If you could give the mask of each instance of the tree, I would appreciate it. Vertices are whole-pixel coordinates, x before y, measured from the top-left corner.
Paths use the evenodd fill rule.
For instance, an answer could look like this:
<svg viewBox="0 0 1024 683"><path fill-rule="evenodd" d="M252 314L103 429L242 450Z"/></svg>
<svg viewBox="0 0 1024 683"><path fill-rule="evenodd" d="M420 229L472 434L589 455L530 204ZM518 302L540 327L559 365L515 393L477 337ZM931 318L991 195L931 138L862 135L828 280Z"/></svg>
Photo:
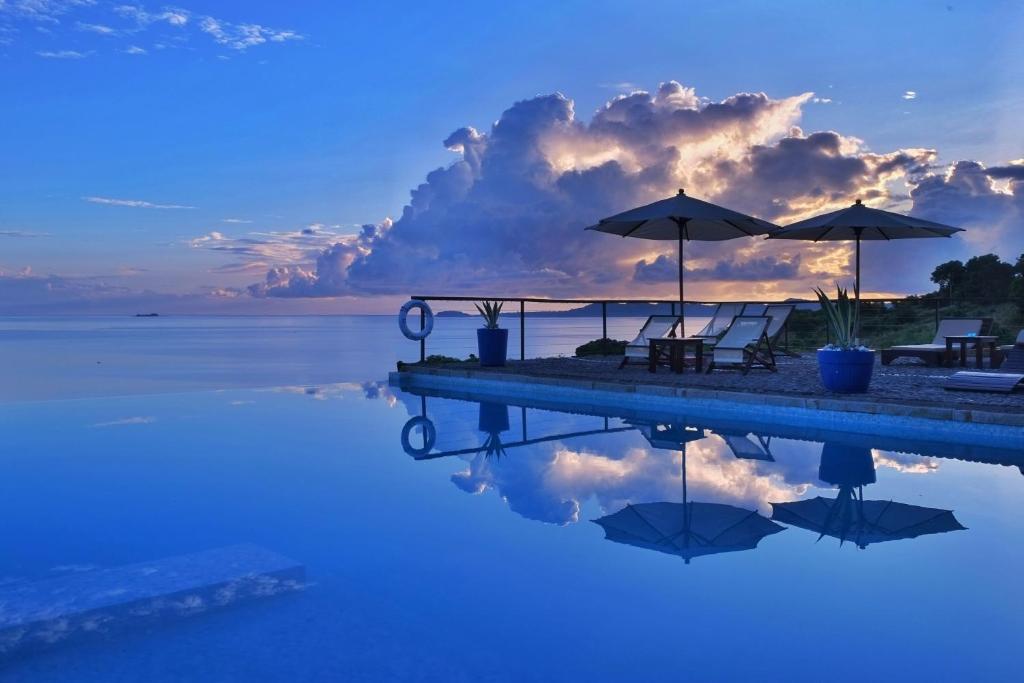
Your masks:
<svg viewBox="0 0 1024 683"><path fill-rule="evenodd" d="M961 290L962 296L977 301L988 302L1006 300L1010 295L1010 289L1014 279L1015 269L1014 265L1004 262L995 254L986 254L973 257L964 264L963 283Z"/></svg>
<svg viewBox="0 0 1024 683"><path fill-rule="evenodd" d="M939 265L933 271L931 277L931 281L939 285L939 294L944 295L951 299L953 298L955 292L959 292L964 279L965 267L961 261L957 260L952 260Z"/></svg>
<svg viewBox="0 0 1024 683"><path fill-rule="evenodd" d="M1017 260L1014 269L1013 281L1010 287L1010 297L1017 305L1020 310L1024 313L1024 253Z"/></svg>

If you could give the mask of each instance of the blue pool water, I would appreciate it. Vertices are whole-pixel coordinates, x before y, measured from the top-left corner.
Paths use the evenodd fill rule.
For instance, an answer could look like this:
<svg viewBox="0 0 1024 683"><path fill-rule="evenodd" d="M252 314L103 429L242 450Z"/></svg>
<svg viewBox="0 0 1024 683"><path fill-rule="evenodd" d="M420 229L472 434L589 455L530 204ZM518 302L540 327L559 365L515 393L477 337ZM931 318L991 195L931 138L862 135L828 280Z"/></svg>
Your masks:
<svg viewBox="0 0 1024 683"><path fill-rule="evenodd" d="M0 346L8 356L0 416L0 543L0 681L324 681L1014 680L1018 677L1024 564L1024 456L1016 451L711 419L690 411L686 416L454 396L403 392L383 380L407 345L372 342L375 324L327 319L292 323L217 321L213 328L122 334L69 322L0 324ZM104 349L119 378L117 397L86 360ZM330 355L339 342L322 332L353 324L344 354ZM68 375L32 363L44 347ZM174 371L151 363L162 347Z"/></svg>

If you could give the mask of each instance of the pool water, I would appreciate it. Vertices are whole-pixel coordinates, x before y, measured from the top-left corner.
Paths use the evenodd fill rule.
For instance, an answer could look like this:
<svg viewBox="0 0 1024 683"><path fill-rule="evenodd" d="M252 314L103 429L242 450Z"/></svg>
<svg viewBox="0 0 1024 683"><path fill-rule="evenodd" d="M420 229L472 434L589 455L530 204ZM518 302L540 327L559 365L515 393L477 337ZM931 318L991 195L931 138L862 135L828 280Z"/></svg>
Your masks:
<svg viewBox="0 0 1024 683"><path fill-rule="evenodd" d="M323 681L1013 680L1018 676L1024 564L1024 457L1011 451L870 438L709 422L696 415L624 415L407 393L376 381L5 404L0 411L2 441L0 591L0 681ZM228 591L217 577L264 571L260 560L231 561L241 543L301 568L301 577L266 590ZM809 508L783 522L777 504L819 499L838 506L821 533ZM100 592L108 607L78 621L67 613L70 590ZM35 619L46 623L31 641L15 625L27 593L53 606L35 606ZM184 578L196 585L170 595L160 573L170 565L192 567ZM153 590L145 611L128 602ZM658 532L643 539L641 518Z"/></svg>

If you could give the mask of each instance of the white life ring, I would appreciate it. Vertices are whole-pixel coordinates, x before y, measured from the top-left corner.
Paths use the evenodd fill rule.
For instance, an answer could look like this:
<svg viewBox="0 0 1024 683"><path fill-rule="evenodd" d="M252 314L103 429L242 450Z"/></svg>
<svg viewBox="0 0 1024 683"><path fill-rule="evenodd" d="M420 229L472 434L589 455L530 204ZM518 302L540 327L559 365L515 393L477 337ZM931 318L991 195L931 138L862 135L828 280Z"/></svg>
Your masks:
<svg viewBox="0 0 1024 683"><path fill-rule="evenodd" d="M434 317L432 311L425 301L418 300L410 300L401 307L399 315L399 326L404 336L409 339L415 341L419 341L424 339L431 333L434 322ZM412 309L418 309L423 317L423 324L422 329L416 330L411 330L408 325L408 315Z"/></svg>
<svg viewBox="0 0 1024 683"><path fill-rule="evenodd" d="M404 451L415 458L420 458L430 453L436 442L437 435L435 426L429 418L422 416L414 416L407 421L402 430L401 435L401 442ZM424 444L420 449L412 446L410 440L412 432L414 428L419 428L423 435Z"/></svg>

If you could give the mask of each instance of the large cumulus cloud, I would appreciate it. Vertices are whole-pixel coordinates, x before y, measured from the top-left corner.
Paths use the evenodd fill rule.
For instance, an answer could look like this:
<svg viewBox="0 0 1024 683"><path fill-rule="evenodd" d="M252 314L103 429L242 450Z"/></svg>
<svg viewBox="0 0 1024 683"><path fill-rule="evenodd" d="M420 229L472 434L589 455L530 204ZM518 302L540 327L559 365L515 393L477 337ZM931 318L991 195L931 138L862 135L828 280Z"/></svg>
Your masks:
<svg viewBox="0 0 1024 683"><path fill-rule="evenodd" d="M1016 165L986 169L961 163L945 176L936 169L935 149L870 150L857 138L831 131L806 133L797 126L811 93L776 99L761 93L743 93L712 103L675 81L663 84L653 93L637 92L611 100L586 121L577 118L571 100L560 94L542 95L513 104L486 133L470 127L459 128L443 142L458 158L452 165L429 172L398 217L321 247L317 253L267 264L265 279L248 290L257 297L303 297L419 293L561 295L642 293L651 296L672 293L674 245L583 232L582 228L604 216L674 193L677 188L780 223L843 206L858 196L878 206L912 209L928 218L969 225L1009 225L1020 216L1020 174ZM743 296L806 292L812 284L849 274L850 246L738 240L720 244L696 244L689 249L695 296L727 295L742 279ZM886 258L903 258L896 247L865 266L870 283L879 288L922 290L928 273L887 268Z"/></svg>

